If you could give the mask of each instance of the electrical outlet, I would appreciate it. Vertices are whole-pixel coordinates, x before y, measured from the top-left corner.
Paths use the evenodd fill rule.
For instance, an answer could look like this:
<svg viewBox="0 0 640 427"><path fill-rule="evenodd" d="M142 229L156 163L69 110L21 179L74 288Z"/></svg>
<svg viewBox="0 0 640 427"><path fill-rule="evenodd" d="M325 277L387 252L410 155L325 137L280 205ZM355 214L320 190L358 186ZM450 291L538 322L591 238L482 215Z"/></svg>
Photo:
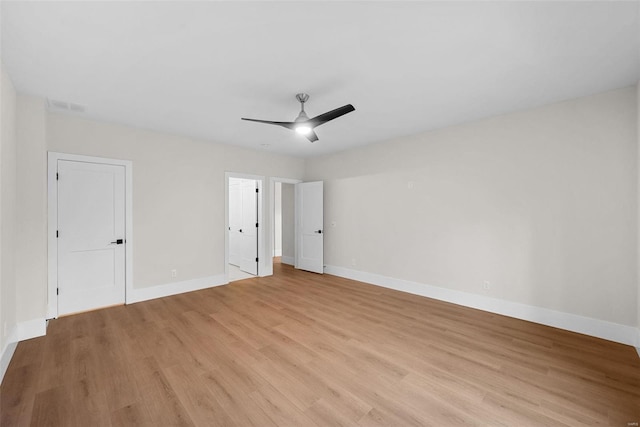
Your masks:
<svg viewBox="0 0 640 427"><path fill-rule="evenodd" d="M488 290L491 289L491 285L490 282L485 280L482 285L484 290Z"/></svg>
<svg viewBox="0 0 640 427"><path fill-rule="evenodd" d="M172 278L176 278L177 276L177 271L176 269L172 269L171 272L171 276Z"/></svg>

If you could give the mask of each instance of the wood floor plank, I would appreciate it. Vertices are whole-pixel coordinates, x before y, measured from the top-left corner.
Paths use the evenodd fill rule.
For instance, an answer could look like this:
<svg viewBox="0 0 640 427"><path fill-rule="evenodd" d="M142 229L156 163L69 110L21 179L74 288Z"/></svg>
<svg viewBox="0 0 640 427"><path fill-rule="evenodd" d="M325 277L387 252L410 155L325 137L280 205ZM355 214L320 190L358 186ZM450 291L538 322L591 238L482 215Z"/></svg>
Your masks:
<svg viewBox="0 0 640 427"><path fill-rule="evenodd" d="M75 413L74 415L78 425L90 425L98 427L101 426L107 427L111 425L110 419L111 411L108 404L106 392L94 381L89 378L84 378L68 385L70 402L72 402Z"/></svg>
<svg viewBox="0 0 640 427"><path fill-rule="evenodd" d="M256 404L276 425L283 426L307 426L312 427L316 424L301 411L288 399L275 388L268 384L264 384L260 389L250 393L250 397Z"/></svg>
<svg viewBox="0 0 640 427"><path fill-rule="evenodd" d="M243 426L270 427L276 425L271 420L255 403L249 396L246 389L239 385L233 377L228 375L223 369L218 371L209 373L202 376L204 382L211 394L227 412L234 425Z"/></svg>
<svg viewBox="0 0 640 427"><path fill-rule="evenodd" d="M231 420L224 409L210 393L206 385L198 374L189 367L186 368L180 364L163 370L175 393L195 425L210 426L227 426L232 424Z"/></svg>
<svg viewBox="0 0 640 427"><path fill-rule="evenodd" d="M70 395L67 384L63 384L46 390L36 394L35 397L30 425L34 427L38 427L42 426L47 427L67 426L72 427L81 425L76 418L75 408Z"/></svg>
<svg viewBox="0 0 640 427"><path fill-rule="evenodd" d="M136 404L129 405L112 412L110 419L112 427L116 427L139 426L139 427L154 426L154 422L152 417L148 411L146 405L139 403L134 403Z"/></svg>
<svg viewBox="0 0 640 427"><path fill-rule="evenodd" d="M34 363L14 367L6 373L0 388L0 426L26 426L30 425L33 412L33 406L36 394L38 391L38 375L40 372L40 364L38 360L28 355L28 359Z"/></svg>
<svg viewBox="0 0 640 427"><path fill-rule="evenodd" d="M535 426L632 425L640 420L640 360L633 347L327 275L307 273L276 263L272 277L243 280L230 285L50 320L47 336L20 342L0 388L0 425L108 426L209 425L272 427L277 425L314 426L439 426L452 425Z"/></svg>
<svg viewBox="0 0 640 427"><path fill-rule="evenodd" d="M180 401L168 380L161 370L154 370L149 379L141 390L139 401L146 405L147 411L151 415L153 425L191 426L195 425L193 421Z"/></svg>
<svg viewBox="0 0 640 427"><path fill-rule="evenodd" d="M252 365L256 372L260 375L272 386L278 390L288 398L299 410L304 411L314 404L319 399L319 395L310 388L285 367L283 367L267 359L263 363Z"/></svg>

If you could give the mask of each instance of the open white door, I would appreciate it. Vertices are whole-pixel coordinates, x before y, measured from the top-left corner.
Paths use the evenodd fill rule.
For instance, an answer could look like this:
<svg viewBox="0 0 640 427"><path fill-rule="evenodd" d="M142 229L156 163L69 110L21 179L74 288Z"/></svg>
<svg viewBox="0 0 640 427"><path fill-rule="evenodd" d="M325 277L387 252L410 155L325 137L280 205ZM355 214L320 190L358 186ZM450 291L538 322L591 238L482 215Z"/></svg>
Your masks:
<svg viewBox="0 0 640 427"><path fill-rule="evenodd" d="M57 165L57 202L58 294L58 314L63 315L118 304L124 304L125 300L125 166L58 160Z"/></svg>
<svg viewBox="0 0 640 427"><path fill-rule="evenodd" d="M296 208L295 212L296 220L296 268L322 274L323 268L323 181L311 182L295 184L296 196Z"/></svg>
<svg viewBox="0 0 640 427"><path fill-rule="evenodd" d="M254 275L258 275L258 232L257 228L258 224L258 191L257 181L247 179L243 179L241 184L242 214L242 221L240 234L241 236L241 251L240 268L241 270Z"/></svg>
<svg viewBox="0 0 640 427"><path fill-rule="evenodd" d="M242 235L240 230L242 230L242 202L241 179L231 178L229 180L229 236L229 263L239 267L241 263L241 259Z"/></svg>

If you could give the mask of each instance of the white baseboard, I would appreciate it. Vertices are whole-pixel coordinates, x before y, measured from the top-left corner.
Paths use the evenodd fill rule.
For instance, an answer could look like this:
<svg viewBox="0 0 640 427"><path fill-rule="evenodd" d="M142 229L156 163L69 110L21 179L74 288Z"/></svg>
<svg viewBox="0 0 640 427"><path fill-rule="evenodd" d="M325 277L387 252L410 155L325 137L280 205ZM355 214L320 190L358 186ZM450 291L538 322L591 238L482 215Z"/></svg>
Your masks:
<svg viewBox="0 0 640 427"><path fill-rule="evenodd" d="M208 288L223 285L228 283L224 274L195 279L142 288L127 290L126 301L127 304L139 302L179 294Z"/></svg>
<svg viewBox="0 0 640 427"><path fill-rule="evenodd" d="M17 334L17 325L11 329L7 338L7 342L4 347L0 356L0 384L1 384L8 367L10 363L12 357L16 349L18 343Z"/></svg>
<svg viewBox="0 0 640 427"><path fill-rule="evenodd" d="M291 265L295 265L295 262L294 257L282 256L281 257L281 263Z"/></svg>
<svg viewBox="0 0 640 427"><path fill-rule="evenodd" d="M640 347L640 331L634 327L601 320L524 304L424 284L336 266L326 266L325 273L405 292L494 313L567 330L637 347Z"/></svg>
<svg viewBox="0 0 640 427"><path fill-rule="evenodd" d="M127 293L126 303L132 303L193 291L223 285L227 283L225 274L166 284L152 287L128 290ZM9 335L8 341L0 356L0 384L2 380L17 346L17 342L37 337L46 335L47 321L43 318L18 323L12 330Z"/></svg>
<svg viewBox="0 0 640 427"><path fill-rule="evenodd" d="M10 362L19 342L29 339L46 335L46 320L42 318L21 322L20 322L14 326L8 336L7 343L0 356L0 384L3 379Z"/></svg>
<svg viewBox="0 0 640 427"><path fill-rule="evenodd" d="M282 256L282 250L280 249L274 249L274 254L273 256L275 257Z"/></svg>
<svg viewBox="0 0 640 427"><path fill-rule="evenodd" d="M46 335L47 321L43 318L35 319L18 323L17 328L17 340L21 341Z"/></svg>
<svg viewBox="0 0 640 427"><path fill-rule="evenodd" d="M1 385L3 380L6 372L10 363L12 357L17 347L18 342L11 342L6 345L4 349L0 358L0 383Z"/></svg>

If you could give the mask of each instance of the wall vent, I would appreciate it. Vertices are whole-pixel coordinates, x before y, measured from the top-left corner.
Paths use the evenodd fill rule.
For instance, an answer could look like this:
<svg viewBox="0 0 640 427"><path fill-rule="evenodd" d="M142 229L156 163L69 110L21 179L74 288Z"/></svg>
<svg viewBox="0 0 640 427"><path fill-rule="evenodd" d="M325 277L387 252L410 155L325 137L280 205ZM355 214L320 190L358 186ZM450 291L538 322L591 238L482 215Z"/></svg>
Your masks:
<svg viewBox="0 0 640 427"><path fill-rule="evenodd" d="M64 111L78 113L82 113L86 112L86 106L74 103L56 100L51 99L47 99L47 103L49 110L58 111Z"/></svg>

